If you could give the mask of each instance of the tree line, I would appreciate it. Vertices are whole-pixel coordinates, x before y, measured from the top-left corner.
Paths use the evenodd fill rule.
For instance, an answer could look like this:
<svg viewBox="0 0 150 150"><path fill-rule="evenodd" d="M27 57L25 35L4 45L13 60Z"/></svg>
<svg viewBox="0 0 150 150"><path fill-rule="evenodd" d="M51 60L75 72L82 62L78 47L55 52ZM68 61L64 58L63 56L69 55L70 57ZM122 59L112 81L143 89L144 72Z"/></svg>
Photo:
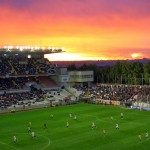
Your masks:
<svg viewBox="0 0 150 150"><path fill-rule="evenodd" d="M148 63L144 64L140 62L119 61L115 64L116 65L110 66L101 67L94 65L87 65L85 64L80 67L77 68L74 63L68 66L68 70L83 70L81 71L88 70L93 70L94 72L94 82L97 83L109 83L124 84L141 85L150 85L150 60Z"/></svg>

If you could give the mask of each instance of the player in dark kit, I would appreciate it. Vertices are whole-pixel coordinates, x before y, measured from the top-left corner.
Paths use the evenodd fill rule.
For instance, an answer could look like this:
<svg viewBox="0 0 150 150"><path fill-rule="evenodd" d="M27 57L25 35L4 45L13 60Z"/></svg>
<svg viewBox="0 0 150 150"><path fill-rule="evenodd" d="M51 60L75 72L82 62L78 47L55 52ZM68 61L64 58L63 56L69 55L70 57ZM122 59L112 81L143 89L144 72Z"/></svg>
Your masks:
<svg viewBox="0 0 150 150"><path fill-rule="evenodd" d="M120 114L121 118L122 120L124 116L124 114L123 113Z"/></svg>
<svg viewBox="0 0 150 150"><path fill-rule="evenodd" d="M28 127L28 133L31 133L31 129L32 128Z"/></svg>
<svg viewBox="0 0 150 150"><path fill-rule="evenodd" d="M47 125L48 124L44 123L44 129L47 129Z"/></svg>

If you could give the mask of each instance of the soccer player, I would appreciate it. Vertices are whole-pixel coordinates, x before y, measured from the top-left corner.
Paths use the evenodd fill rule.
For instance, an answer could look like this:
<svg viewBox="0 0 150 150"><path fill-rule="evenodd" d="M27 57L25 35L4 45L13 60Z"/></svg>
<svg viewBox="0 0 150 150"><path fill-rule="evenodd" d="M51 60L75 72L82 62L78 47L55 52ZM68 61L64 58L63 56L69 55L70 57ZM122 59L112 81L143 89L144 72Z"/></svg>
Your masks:
<svg viewBox="0 0 150 150"><path fill-rule="evenodd" d="M70 118L72 118L72 114L71 113L69 114Z"/></svg>
<svg viewBox="0 0 150 150"><path fill-rule="evenodd" d="M138 136L138 137L141 142L142 138L141 134L138 135Z"/></svg>
<svg viewBox="0 0 150 150"><path fill-rule="evenodd" d="M31 134L32 138L35 138L35 132L32 131Z"/></svg>
<svg viewBox="0 0 150 150"><path fill-rule="evenodd" d="M51 114L50 117L53 118L53 114Z"/></svg>
<svg viewBox="0 0 150 150"><path fill-rule="evenodd" d="M111 115L111 120L113 120L113 117Z"/></svg>
<svg viewBox="0 0 150 150"><path fill-rule="evenodd" d="M103 130L103 134L105 135L106 134L106 130L104 128Z"/></svg>
<svg viewBox="0 0 150 150"><path fill-rule="evenodd" d="M145 134L145 138L149 138L149 135L147 131Z"/></svg>
<svg viewBox="0 0 150 150"><path fill-rule="evenodd" d="M69 125L69 122L67 122L66 126L68 129Z"/></svg>
<svg viewBox="0 0 150 150"><path fill-rule="evenodd" d="M28 133L31 133L31 129L32 128L28 127Z"/></svg>
<svg viewBox="0 0 150 150"><path fill-rule="evenodd" d="M119 125L117 123L116 125L116 129L119 129Z"/></svg>
<svg viewBox="0 0 150 150"><path fill-rule="evenodd" d="M16 143L17 141L17 139L15 135L13 137L13 142Z"/></svg>
<svg viewBox="0 0 150 150"><path fill-rule="evenodd" d="M44 123L44 129L47 129L47 125L48 124Z"/></svg>
<svg viewBox="0 0 150 150"><path fill-rule="evenodd" d="M29 126L31 126L31 124L33 123L29 122Z"/></svg>
<svg viewBox="0 0 150 150"><path fill-rule="evenodd" d="M96 126L94 122L92 122L92 128L93 130Z"/></svg>
<svg viewBox="0 0 150 150"><path fill-rule="evenodd" d="M124 115L123 113L122 113L120 114L121 118L122 120Z"/></svg>
<svg viewBox="0 0 150 150"><path fill-rule="evenodd" d="M74 120L77 120L76 114L74 117Z"/></svg>

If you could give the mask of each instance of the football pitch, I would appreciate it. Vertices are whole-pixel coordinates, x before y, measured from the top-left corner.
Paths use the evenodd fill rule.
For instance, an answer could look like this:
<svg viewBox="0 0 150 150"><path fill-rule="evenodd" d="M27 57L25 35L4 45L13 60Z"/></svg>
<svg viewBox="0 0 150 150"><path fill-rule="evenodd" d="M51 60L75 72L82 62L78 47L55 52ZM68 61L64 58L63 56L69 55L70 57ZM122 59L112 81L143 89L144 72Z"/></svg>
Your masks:
<svg viewBox="0 0 150 150"><path fill-rule="evenodd" d="M129 110L129 109L119 107L90 104L85 104L81 103L79 104L46 108L32 110L24 112L20 112L5 114L0 114L0 150L150 150L150 138L146 138L145 135L146 131L150 133L150 111ZM35 131L35 138L32 138L31 135L28 131L29 122L31 122L31 131ZM13 138L14 134L18 138L16 143L13 142ZM95 122L96 127L92 129L92 122ZM122 120L119 113L125 114ZM138 135L141 134L142 138L140 142ZM115 129L117 123L119 125L119 129ZM44 128L44 122L47 126L47 128ZM77 119L74 119L74 115L76 115ZM67 122L70 124L66 127ZM72 114L72 117L69 115Z"/></svg>

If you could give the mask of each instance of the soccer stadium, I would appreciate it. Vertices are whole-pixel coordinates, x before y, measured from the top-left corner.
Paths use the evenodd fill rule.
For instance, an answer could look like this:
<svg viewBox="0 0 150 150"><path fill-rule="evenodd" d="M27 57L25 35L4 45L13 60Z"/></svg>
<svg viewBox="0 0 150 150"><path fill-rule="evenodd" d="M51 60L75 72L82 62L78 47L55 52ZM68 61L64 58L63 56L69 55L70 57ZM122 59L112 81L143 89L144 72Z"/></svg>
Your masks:
<svg viewBox="0 0 150 150"><path fill-rule="evenodd" d="M64 67L60 67L55 64L44 57L44 54L61 53L63 49L49 48L43 48L24 46L23 47L19 46L15 47L6 46L0 49L0 149L3 150L81 150L79 149L88 150L111 150L150 150L150 86L148 85L137 85L112 83L94 83L94 76L95 72L92 70L75 70L71 71Z"/></svg>

